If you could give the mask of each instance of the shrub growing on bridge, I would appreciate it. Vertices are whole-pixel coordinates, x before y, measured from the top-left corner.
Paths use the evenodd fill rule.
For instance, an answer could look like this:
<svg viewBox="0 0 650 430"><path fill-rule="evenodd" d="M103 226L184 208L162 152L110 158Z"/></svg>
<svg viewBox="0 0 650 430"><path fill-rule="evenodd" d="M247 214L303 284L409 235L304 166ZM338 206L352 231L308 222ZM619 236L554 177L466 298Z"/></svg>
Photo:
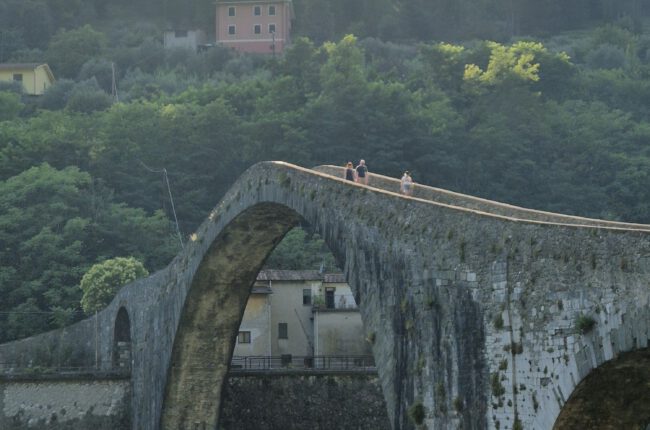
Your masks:
<svg viewBox="0 0 650 430"><path fill-rule="evenodd" d="M96 264L90 268L83 277L81 281L80 286L83 291L83 295L81 302L84 311L88 314L98 311L107 306L122 286L139 278L147 276L148 272L141 262L132 257L126 258L119 257Z"/></svg>

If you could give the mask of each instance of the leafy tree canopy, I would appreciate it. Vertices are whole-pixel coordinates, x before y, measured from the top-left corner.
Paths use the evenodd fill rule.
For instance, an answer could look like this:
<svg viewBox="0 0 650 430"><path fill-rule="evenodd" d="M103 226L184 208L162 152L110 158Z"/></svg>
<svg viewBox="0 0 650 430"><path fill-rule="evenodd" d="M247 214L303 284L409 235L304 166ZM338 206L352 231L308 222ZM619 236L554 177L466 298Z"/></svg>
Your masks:
<svg viewBox="0 0 650 430"><path fill-rule="evenodd" d="M148 276L148 272L141 262L132 257L125 258L121 257L117 257L93 265L83 276L80 283L80 287L83 292L81 303L83 309L86 314L90 314L98 311L107 306L121 287L137 279Z"/></svg>

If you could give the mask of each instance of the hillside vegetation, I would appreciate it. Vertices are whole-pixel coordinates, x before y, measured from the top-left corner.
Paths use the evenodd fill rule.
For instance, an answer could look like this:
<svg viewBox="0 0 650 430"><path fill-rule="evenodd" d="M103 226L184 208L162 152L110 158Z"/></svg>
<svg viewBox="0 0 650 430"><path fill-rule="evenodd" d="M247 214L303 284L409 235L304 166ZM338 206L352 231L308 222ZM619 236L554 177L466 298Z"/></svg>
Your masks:
<svg viewBox="0 0 650 430"><path fill-rule="evenodd" d="M167 171L183 238L189 236L242 171L259 160L284 160L306 166L365 158L371 171L397 176L405 169L411 170L415 181L513 204L573 214L637 222L650 222L650 36L639 19L649 12L642 2L587 1L582 9L556 0L534 23L534 2L519 2L521 9L508 11L505 1L479 1L491 13L466 13L471 1L404 1L396 8L393 3L296 0L297 31L312 38L297 37L288 52L275 58L240 55L218 47L202 53L162 49L159 31L167 25L200 25L209 1L182 2L118 1L104 8L105 2L73 0L0 0L0 21L3 61L49 61L59 80L41 99L25 98L15 85L0 84L0 342L63 325L81 317L79 279L93 264L115 257L136 257L150 273L164 266L179 250L163 168ZM291 234L292 243L270 261L289 268L301 243L309 254L323 253L323 242L301 232ZM320 7L330 11L321 34L312 34L307 23ZM119 102L111 95L111 63L116 64ZM434 15L447 24L419 26L419 19ZM301 259L317 269L322 257ZM344 35L351 30L363 37ZM527 30L536 37L520 36ZM468 38L485 37L499 42Z"/></svg>

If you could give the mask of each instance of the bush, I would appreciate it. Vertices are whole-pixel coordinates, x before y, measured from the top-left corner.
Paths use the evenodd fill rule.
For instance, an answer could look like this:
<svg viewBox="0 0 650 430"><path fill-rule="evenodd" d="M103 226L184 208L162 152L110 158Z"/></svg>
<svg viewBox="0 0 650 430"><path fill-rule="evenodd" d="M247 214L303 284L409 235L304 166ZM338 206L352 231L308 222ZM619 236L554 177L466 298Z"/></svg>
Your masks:
<svg viewBox="0 0 650 430"><path fill-rule="evenodd" d="M20 82L11 80L13 81L0 81L0 92L6 92L13 93L18 95L22 95L23 93L23 86Z"/></svg>
<svg viewBox="0 0 650 430"><path fill-rule="evenodd" d="M148 272L142 264L133 257L125 258L118 257L96 264L89 269L81 280L80 287L83 291L83 295L81 302L84 311L88 314L101 310L109 304L121 287L137 279L147 276Z"/></svg>
<svg viewBox="0 0 650 430"><path fill-rule="evenodd" d="M593 329L597 322L591 316L580 314L576 319L575 325L577 330L581 333L585 334L589 332Z"/></svg>
<svg viewBox="0 0 650 430"><path fill-rule="evenodd" d="M67 104L70 93L75 85L74 81L65 79L57 80L57 81L47 89L39 100L39 105L42 109L55 110L63 109Z"/></svg>
<svg viewBox="0 0 650 430"><path fill-rule="evenodd" d="M76 112L85 113L91 113L97 111L107 110L112 104L112 100L111 96L99 88L95 80L93 79L80 85L75 86L70 93L68 101L66 105L66 109Z"/></svg>
<svg viewBox="0 0 650 430"><path fill-rule="evenodd" d="M420 401L418 401L412 405L408 409L407 414L409 419L416 425L421 425L424 421L426 413L425 409L423 405Z"/></svg>
<svg viewBox="0 0 650 430"><path fill-rule="evenodd" d="M81 81L86 81L94 78L101 89L108 93L110 93L112 89L112 66L111 62L105 59L91 59L82 65L78 78Z"/></svg>
<svg viewBox="0 0 650 430"><path fill-rule="evenodd" d="M16 94L12 92L4 91L0 91L0 121L4 121L11 120L17 117L25 105L21 104L20 95Z"/></svg>

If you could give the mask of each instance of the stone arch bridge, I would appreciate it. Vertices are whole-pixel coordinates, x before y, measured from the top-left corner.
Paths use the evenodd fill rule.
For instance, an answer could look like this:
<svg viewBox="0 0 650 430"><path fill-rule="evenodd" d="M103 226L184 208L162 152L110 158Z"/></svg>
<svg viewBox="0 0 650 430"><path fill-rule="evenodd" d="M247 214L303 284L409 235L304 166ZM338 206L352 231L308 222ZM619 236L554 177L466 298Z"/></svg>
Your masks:
<svg viewBox="0 0 650 430"><path fill-rule="evenodd" d="M625 351L647 348L650 336L649 279L650 263L650 226L594 220L525 209L419 185L411 198L398 194L398 181L373 174L370 187L341 180L341 169L327 165L313 170L279 162L262 162L251 167L236 182L168 268L124 287L104 312L67 328L0 346L0 363L33 364L37 347L69 360L106 369L116 365L118 342L131 342L133 429L217 428L221 394L239 324L251 287L265 259L289 229L303 219L317 229L337 259L359 303L368 341L372 344L390 420L394 429L416 428L409 410L423 412L416 420L427 428L513 428L550 429L577 384L593 369Z"/></svg>

